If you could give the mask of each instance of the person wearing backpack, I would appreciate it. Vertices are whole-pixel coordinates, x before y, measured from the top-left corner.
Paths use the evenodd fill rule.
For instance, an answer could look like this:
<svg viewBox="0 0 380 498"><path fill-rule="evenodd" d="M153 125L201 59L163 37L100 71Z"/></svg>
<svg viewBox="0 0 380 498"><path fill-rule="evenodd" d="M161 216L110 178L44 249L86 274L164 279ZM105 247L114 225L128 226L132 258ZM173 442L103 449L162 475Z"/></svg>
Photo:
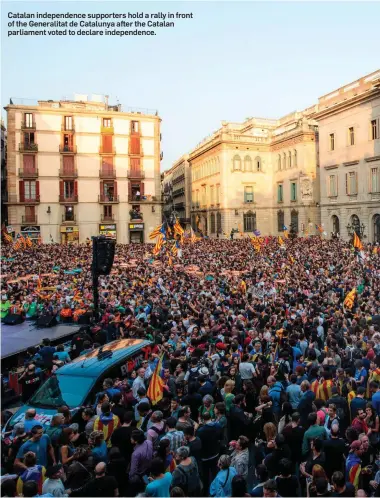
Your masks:
<svg viewBox="0 0 380 498"><path fill-rule="evenodd" d="M159 444L160 439L165 435L165 422L163 419L163 413L160 411L154 411L151 416L151 421L152 423L146 433L147 437L147 440L152 442L154 449L157 449Z"/></svg>
<svg viewBox="0 0 380 498"><path fill-rule="evenodd" d="M231 496L232 490L232 480L235 475L237 475L237 472L235 468L231 466L231 459L229 455L223 455L219 458L218 465L219 471L215 478L211 484L210 489L210 496L217 498L222 498Z"/></svg>
<svg viewBox="0 0 380 498"><path fill-rule="evenodd" d="M338 432L339 434L340 425L340 421L337 415L337 408L335 404L330 404L328 408L328 413L325 419L324 427L328 438L330 438L332 429L333 427L338 428ZM336 428L335 431L336 433Z"/></svg>
<svg viewBox="0 0 380 498"><path fill-rule="evenodd" d="M198 467L195 458L189 456L190 451L188 447L182 446L176 450L175 457L177 465L172 474L172 482L171 487L181 487L186 497L194 497L201 496L202 490L202 482L200 478Z"/></svg>

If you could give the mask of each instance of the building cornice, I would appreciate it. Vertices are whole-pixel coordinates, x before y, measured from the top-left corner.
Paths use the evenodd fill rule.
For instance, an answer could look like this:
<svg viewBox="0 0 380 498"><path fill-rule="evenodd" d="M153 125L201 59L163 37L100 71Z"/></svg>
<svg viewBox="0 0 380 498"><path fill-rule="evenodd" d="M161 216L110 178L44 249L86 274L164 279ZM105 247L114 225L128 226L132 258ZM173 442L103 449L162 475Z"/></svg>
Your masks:
<svg viewBox="0 0 380 498"><path fill-rule="evenodd" d="M329 170L338 169L339 165L340 164L335 164L331 165L325 166L324 167L325 170Z"/></svg>
<svg viewBox="0 0 380 498"><path fill-rule="evenodd" d="M350 161L346 162L343 162L343 164L345 167L352 166L359 164L360 160L359 159L357 160Z"/></svg>
<svg viewBox="0 0 380 498"><path fill-rule="evenodd" d="M376 156L368 157L364 159L367 162L372 162L380 160L380 155L378 155Z"/></svg>

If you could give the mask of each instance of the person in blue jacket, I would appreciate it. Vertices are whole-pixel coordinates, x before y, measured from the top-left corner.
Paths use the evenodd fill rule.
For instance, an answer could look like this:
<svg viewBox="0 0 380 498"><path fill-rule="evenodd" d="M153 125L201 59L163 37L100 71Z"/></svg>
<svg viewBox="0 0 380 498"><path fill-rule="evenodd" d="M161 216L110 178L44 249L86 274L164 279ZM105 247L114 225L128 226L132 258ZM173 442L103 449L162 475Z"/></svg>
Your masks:
<svg viewBox="0 0 380 498"><path fill-rule="evenodd" d="M226 497L230 497L232 492L232 480L235 475L237 475L237 472L235 468L230 466L231 462L231 459L229 455L222 455L219 459L218 463L219 471L215 478L212 482L210 486L210 497L218 497L222 498Z"/></svg>

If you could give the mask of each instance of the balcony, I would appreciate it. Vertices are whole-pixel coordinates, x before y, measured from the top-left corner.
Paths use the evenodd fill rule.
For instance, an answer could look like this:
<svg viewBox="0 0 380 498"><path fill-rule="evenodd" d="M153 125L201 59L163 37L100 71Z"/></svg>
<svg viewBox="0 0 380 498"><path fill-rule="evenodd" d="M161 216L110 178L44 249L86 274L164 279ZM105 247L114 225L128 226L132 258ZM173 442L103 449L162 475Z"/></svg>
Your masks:
<svg viewBox="0 0 380 498"><path fill-rule="evenodd" d="M131 203L136 204L143 203L160 202L157 198L157 197L150 195L140 195L138 199L136 196L137 195L129 195L128 198L128 202Z"/></svg>
<svg viewBox="0 0 380 498"><path fill-rule="evenodd" d="M115 147L109 148L111 147L104 147L102 144L99 148L99 154L104 155L114 155L116 154L116 150Z"/></svg>
<svg viewBox="0 0 380 498"><path fill-rule="evenodd" d="M64 144L66 145L60 145L59 148L59 152L63 154L75 154L77 153L77 149L76 145L70 145Z"/></svg>
<svg viewBox="0 0 380 498"><path fill-rule="evenodd" d="M68 215L63 214L62 217L62 222L63 224L67 223L69 224L76 223L76 216L74 214L70 216Z"/></svg>
<svg viewBox="0 0 380 498"><path fill-rule="evenodd" d="M37 219L37 215L23 215L22 218L22 224L30 224L35 225L38 223Z"/></svg>
<svg viewBox="0 0 380 498"><path fill-rule="evenodd" d="M101 203L106 204L119 203L119 195L115 196L102 194L98 196L98 202Z"/></svg>
<svg viewBox="0 0 380 498"><path fill-rule="evenodd" d="M99 177L102 179L115 179L116 177L116 173L115 169L109 169L103 168L99 170Z"/></svg>
<svg viewBox="0 0 380 498"><path fill-rule="evenodd" d="M71 169L65 168L60 168L59 173L59 177L68 179L77 178L78 176L78 172L76 168L69 168Z"/></svg>
<svg viewBox="0 0 380 498"><path fill-rule="evenodd" d="M101 126L101 133L104 134L114 134L114 127L112 126L109 127Z"/></svg>
<svg viewBox="0 0 380 498"><path fill-rule="evenodd" d="M104 222L114 222L115 220L114 216L113 214L109 215L101 214L101 221Z"/></svg>
<svg viewBox="0 0 380 498"><path fill-rule="evenodd" d="M61 127L61 131L63 132L70 133L74 133L75 131L75 126L73 125L69 128L68 126L67 128L65 124L62 124Z"/></svg>
<svg viewBox="0 0 380 498"><path fill-rule="evenodd" d="M59 203L64 204L73 204L78 203L78 195L74 195L70 197L66 197L65 195L59 195Z"/></svg>
<svg viewBox="0 0 380 498"><path fill-rule="evenodd" d="M28 123L24 121L21 124L21 129L27 131L35 131L36 129L36 124L34 118L32 122L33 123Z"/></svg>
<svg viewBox="0 0 380 498"><path fill-rule="evenodd" d="M133 169L134 170L129 169L127 173L127 177L131 179L144 179L145 177L145 172L141 170Z"/></svg>
<svg viewBox="0 0 380 498"><path fill-rule="evenodd" d="M39 174L38 169L27 169L19 168L18 176L21 178L28 179L33 179L38 178Z"/></svg>
<svg viewBox="0 0 380 498"><path fill-rule="evenodd" d="M34 153L38 152L38 144L34 143L29 143L23 142L25 143L19 143L19 151L21 152Z"/></svg>
<svg viewBox="0 0 380 498"><path fill-rule="evenodd" d="M32 205L41 203L40 202L40 195L35 195L34 198L20 197L20 199L19 203L22 204Z"/></svg>

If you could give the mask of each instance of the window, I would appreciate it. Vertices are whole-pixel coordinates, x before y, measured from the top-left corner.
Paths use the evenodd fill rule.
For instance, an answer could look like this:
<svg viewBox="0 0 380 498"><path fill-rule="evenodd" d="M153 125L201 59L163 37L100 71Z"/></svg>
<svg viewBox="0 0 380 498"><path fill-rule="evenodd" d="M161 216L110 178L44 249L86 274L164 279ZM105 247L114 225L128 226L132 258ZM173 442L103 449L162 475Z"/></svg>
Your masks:
<svg viewBox="0 0 380 498"><path fill-rule="evenodd" d="M333 197L337 196L337 176L335 175L331 175L329 176L328 189L328 196Z"/></svg>
<svg viewBox="0 0 380 498"><path fill-rule="evenodd" d="M277 215L278 221L278 232L283 232L284 230L284 212L282 211L278 211Z"/></svg>
<svg viewBox="0 0 380 498"><path fill-rule="evenodd" d="M289 152L288 155L288 167L291 168L292 166L292 159L291 152Z"/></svg>
<svg viewBox="0 0 380 498"><path fill-rule="evenodd" d="M261 171L261 159L260 157L256 157L255 160L255 167L257 172Z"/></svg>
<svg viewBox="0 0 380 498"><path fill-rule="evenodd" d="M216 185L216 204L219 204L220 202L220 185Z"/></svg>
<svg viewBox="0 0 380 498"><path fill-rule="evenodd" d="M371 139L374 140L378 138L379 138L378 129L378 124L376 119L371 121Z"/></svg>
<svg viewBox="0 0 380 498"><path fill-rule="evenodd" d="M111 128L111 119L109 118L103 118L103 127L106 128Z"/></svg>
<svg viewBox="0 0 380 498"><path fill-rule="evenodd" d="M291 220L290 227L293 232L298 233L299 229L298 220L298 211L292 210L291 213Z"/></svg>
<svg viewBox="0 0 380 498"><path fill-rule="evenodd" d="M297 150L294 150L294 167L297 167L298 163L297 162Z"/></svg>
<svg viewBox="0 0 380 498"><path fill-rule="evenodd" d="M218 212L216 216L217 228L217 233L221 233L222 231L222 217L221 213Z"/></svg>
<svg viewBox="0 0 380 498"><path fill-rule="evenodd" d="M26 173L32 174L36 173L35 162L35 156L31 154L32 155L25 155L27 154L23 155L23 172Z"/></svg>
<svg viewBox="0 0 380 498"><path fill-rule="evenodd" d="M36 182L34 181L25 181L24 183L25 195L25 199L28 200L35 200L36 198Z"/></svg>
<svg viewBox="0 0 380 498"><path fill-rule="evenodd" d="M349 145L351 146L355 145L355 140L354 127L350 127L348 131L349 135Z"/></svg>
<svg viewBox="0 0 380 498"><path fill-rule="evenodd" d="M284 185L280 184L279 183L277 192L278 196L278 202L283 202L283 186Z"/></svg>
<svg viewBox="0 0 380 498"><path fill-rule="evenodd" d="M244 189L244 202L247 203L253 203L253 187L251 186L245 186Z"/></svg>
<svg viewBox="0 0 380 498"><path fill-rule="evenodd" d="M24 124L25 128L33 128L33 114L31 113L25 113L24 116Z"/></svg>
<svg viewBox="0 0 380 498"><path fill-rule="evenodd" d="M74 210L73 206L66 206L64 207L65 211L64 217L65 221L74 221Z"/></svg>
<svg viewBox="0 0 380 498"><path fill-rule="evenodd" d="M132 133L138 133L139 131L139 122L137 121L132 121L131 124L131 129Z"/></svg>
<svg viewBox="0 0 380 498"><path fill-rule="evenodd" d="M335 215L333 215L332 218L332 231L334 235L338 234L340 231L340 225L339 218Z"/></svg>
<svg viewBox="0 0 380 498"><path fill-rule="evenodd" d="M233 159L233 170L236 171L240 171L241 169L241 159L239 155L235 155Z"/></svg>
<svg viewBox="0 0 380 498"><path fill-rule="evenodd" d="M244 170L247 172L252 172L252 162L251 157L247 155L244 159Z"/></svg>
<svg viewBox="0 0 380 498"><path fill-rule="evenodd" d="M105 205L104 207L103 205L103 210L104 218L107 219L112 219L112 206Z"/></svg>
<svg viewBox="0 0 380 498"><path fill-rule="evenodd" d="M214 234L216 231L215 214L213 213L211 213L211 234Z"/></svg>
<svg viewBox="0 0 380 498"><path fill-rule="evenodd" d="M277 161L278 172L279 171L281 170L281 156L279 153Z"/></svg>
<svg viewBox="0 0 380 498"><path fill-rule="evenodd" d="M204 205L206 204L206 186L202 186L201 199L201 204Z"/></svg>
<svg viewBox="0 0 380 498"><path fill-rule="evenodd" d="M70 199L74 197L74 181L65 181L64 184L64 198L66 199Z"/></svg>
<svg viewBox="0 0 380 498"><path fill-rule="evenodd" d="M346 174L346 194L349 195L356 195L357 193L357 177L356 172L350 172Z"/></svg>
<svg viewBox="0 0 380 498"><path fill-rule="evenodd" d="M282 168L284 171L286 168L286 154L284 153L283 155Z"/></svg>
<svg viewBox="0 0 380 498"><path fill-rule="evenodd" d="M28 133L24 133L24 144L27 146L35 143L35 136L34 132L26 132Z"/></svg>
<svg viewBox="0 0 380 498"><path fill-rule="evenodd" d="M290 192L290 200L292 201L296 201L297 199L297 186L296 182L291 182L290 187L291 187Z"/></svg>
<svg viewBox="0 0 380 498"><path fill-rule="evenodd" d="M214 196L214 186L210 186L210 201L211 205L213 205L215 201Z"/></svg>
<svg viewBox="0 0 380 498"><path fill-rule="evenodd" d="M64 128L66 131L70 131L73 130L73 117L71 116L65 116L64 119Z"/></svg>
<svg viewBox="0 0 380 498"><path fill-rule="evenodd" d="M256 228L256 214L251 211L249 211L243 215L244 225L244 232L252 232L257 229Z"/></svg>
<svg viewBox="0 0 380 498"><path fill-rule="evenodd" d="M330 151L334 151L335 149L335 134L333 133L332 132L329 136L330 141L329 145L330 149Z"/></svg>
<svg viewBox="0 0 380 498"><path fill-rule="evenodd" d="M379 176L379 168L372 168L371 171L371 191L372 193L376 193L380 191Z"/></svg>
<svg viewBox="0 0 380 498"><path fill-rule="evenodd" d="M66 152L72 152L73 150L73 135L69 134L64 134L63 139L63 150Z"/></svg>

